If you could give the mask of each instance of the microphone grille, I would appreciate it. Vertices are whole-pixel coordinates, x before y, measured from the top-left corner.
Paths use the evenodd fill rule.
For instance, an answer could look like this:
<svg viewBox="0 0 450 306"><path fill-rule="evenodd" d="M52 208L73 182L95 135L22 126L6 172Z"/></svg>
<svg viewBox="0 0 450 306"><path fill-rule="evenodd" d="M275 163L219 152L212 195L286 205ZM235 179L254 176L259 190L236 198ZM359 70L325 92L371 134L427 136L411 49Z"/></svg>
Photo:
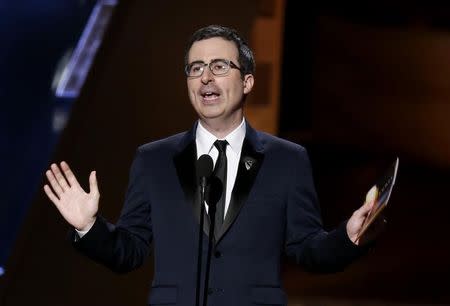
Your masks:
<svg viewBox="0 0 450 306"><path fill-rule="evenodd" d="M197 161L196 166L197 175L199 178L204 177L208 178L209 177L210 177L213 171L213 162L212 158L208 155L206 154L202 154Z"/></svg>

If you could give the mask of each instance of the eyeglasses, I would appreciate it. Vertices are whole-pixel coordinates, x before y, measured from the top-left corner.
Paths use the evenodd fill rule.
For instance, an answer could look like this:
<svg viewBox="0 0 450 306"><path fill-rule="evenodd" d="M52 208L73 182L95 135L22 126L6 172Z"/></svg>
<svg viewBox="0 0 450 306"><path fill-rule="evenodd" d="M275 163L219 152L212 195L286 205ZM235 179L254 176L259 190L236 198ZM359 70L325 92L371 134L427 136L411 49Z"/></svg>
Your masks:
<svg viewBox="0 0 450 306"><path fill-rule="evenodd" d="M209 63L205 63L202 61L196 61L186 65L185 70L187 77L199 77L204 73L205 66L208 66L213 75L217 76L221 76L227 74L230 68L242 70L230 60L224 59L214 59Z"/></svg>

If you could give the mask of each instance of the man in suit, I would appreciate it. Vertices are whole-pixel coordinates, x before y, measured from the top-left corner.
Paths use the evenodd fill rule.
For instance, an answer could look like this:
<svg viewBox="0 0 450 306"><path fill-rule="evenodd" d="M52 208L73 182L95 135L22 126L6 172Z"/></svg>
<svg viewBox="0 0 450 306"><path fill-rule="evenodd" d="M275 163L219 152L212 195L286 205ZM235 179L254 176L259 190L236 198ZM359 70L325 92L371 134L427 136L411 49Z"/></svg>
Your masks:
<svg viewBox="0 0 450 306"><path fill-rule="evenodd" d="M284 252L308 270L322 272L339 271L363 254L367 248L358 244L357 235L373 203L366 203L336 229L330 232L323 230L307 152L301 146L255 130L244 119L243 110L245 98L251 91L254 83L254 61L252 52L237 32L229 28L213 25L201 29L194 33L186 49L185 66L189 98L199 118L191 130L139 147L131 168L129 185L123 210L116 225L112 225L98 214L99 194L95 171L90 174L90 193L84 192L66 162L52 164L46 175L50 183L43 188L63 216L74 228L74 246L84 254L118 272L126 272L139 267L148 256L152 245L154 249L154 276L149 301L149 305L193 305L195 301L200 209L199 191L195 165L197 158L204 154L210 155L216 164L214 173L223 181L223 191L217 205L216 232L210 270L210 279L207 292L209 305L220 306L241 306L258 304L287 305L280 275L280 258ZM209 225L213 221L206 215L202 246L207 246ZM206 247L203 247L202 266L206 266Z"/></svg>

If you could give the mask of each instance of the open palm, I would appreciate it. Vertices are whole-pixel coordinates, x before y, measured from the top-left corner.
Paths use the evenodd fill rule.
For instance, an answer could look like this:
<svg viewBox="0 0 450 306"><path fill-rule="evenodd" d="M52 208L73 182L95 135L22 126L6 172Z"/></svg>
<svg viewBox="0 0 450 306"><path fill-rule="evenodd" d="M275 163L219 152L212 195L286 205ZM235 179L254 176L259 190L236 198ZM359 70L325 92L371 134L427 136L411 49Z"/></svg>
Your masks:
<svg viewBox="0 0 450 306"><path fill-rule="evenodd" d="M61 170L56 164L52 164L50 169L45 172L50 185L45 184L44 190L50 200L51 200L68 223L78 230L83 231L90 229L95 221L96 215L98 210L100 194L98 188L95 171L92 171L89 178L90 188L89 193L86 193L80 185L66 162L60 162Z"/></svg>

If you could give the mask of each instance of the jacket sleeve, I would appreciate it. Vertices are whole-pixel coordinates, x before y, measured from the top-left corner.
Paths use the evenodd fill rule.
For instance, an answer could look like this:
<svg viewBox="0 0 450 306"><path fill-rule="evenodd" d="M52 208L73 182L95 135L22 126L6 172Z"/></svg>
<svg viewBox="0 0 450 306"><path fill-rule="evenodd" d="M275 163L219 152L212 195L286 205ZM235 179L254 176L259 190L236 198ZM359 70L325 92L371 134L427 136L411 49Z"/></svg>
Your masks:
<svg viewBox="0 0 450 306"><path fill-rule="evenodd" d="M73 246L79 251L93 260L106 266L115 272L122 273L130 271L142 265L145 260L149 256L152 238L151 206L149 202L149 197L146 195L143 159L138 150L131 167L128 187L124 205L119 219L116 225L109 223L102 217L98 215L94 225L82 238L76 239L76 234L74 230L72 235Z"/></svg>
<svg viewBox="0 0 450 306"><path fill-rule="evenodd" d="M323 228L320 209L313 181L313 177L310 162L306 150L301 148L295 156L293 171L293 179L287 195L287 206L286 239L285 246L287 255L295 258L296 262L301 265L307 270L312 272L329 273L340 271L359 257L364 254L368 250L354 244L349 238L346 231L346 221L341 224L334 230L327 232Z"/></svg>

